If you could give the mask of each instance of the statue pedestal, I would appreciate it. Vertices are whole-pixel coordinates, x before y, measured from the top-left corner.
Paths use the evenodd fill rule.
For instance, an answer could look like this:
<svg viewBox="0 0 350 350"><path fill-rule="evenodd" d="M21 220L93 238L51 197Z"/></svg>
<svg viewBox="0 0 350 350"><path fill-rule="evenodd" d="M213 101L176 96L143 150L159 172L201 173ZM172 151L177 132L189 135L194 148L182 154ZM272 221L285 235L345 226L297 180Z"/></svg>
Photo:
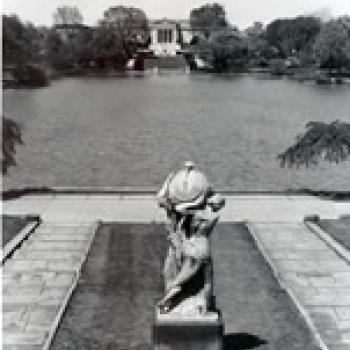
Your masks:
<svg viewBox="0 0 350 350"><path fill-rule="evenodd" d="M207 314L199 315L185 315L173 312L162 314L156 308L155 319L153 325L153 342L155 350L222 350L223 334L224 326L220 315L216 312L208 312Z"/></svg>

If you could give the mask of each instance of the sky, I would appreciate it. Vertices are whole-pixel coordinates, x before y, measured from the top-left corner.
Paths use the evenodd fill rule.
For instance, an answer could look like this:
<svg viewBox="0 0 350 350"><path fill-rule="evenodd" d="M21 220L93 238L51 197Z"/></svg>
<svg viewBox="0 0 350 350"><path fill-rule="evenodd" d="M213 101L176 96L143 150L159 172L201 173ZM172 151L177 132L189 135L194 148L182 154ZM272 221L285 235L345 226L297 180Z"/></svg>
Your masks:
<svg viewBox="0 0 350 350"><path fill-rule="evenodd" d="M83 15L85 24L94 25L102 16L103 11L109 7L118 5L131 6L142 8L150 19L156 19L165 17L175 19L188 19L192 8L198 7L208 2L217 2L224 5L230 22L242 29L247 27L255 21L260 21L266 24L275 18L288 17L294 17L298 15L313 14L320 14L337 16L346 14L350 15L350 0L265 0L261 1L257 0L219 0L217 1L203 0L93 0L2 0L2 13L9 14L13 13L18 15L23 21L30 21L37 25L52 25L52 14L57 7L65 5L77 6Z"/></svg>

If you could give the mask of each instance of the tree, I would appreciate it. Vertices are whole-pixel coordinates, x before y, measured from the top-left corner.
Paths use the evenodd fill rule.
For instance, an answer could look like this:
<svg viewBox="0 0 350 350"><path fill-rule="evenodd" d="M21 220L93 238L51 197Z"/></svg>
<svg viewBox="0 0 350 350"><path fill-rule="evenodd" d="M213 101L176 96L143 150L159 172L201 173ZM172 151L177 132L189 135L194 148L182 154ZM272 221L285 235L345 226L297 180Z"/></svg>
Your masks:
<svg viewBox="0 0 350 350"><path fill-rule="evenodd" d="M16 144L23 144L21 130L19 126L15 121L8 118L2 117L2 132L3 136L2 143L2 173L7 175L8 167L16 165L15 157L16 149L15 150Z"/></svg>
<svg viewBox="0 0 350 350"><path fill-rule="evenodd" d="M58 7L53 15L53 20L54 26L61 25L65 26L68 25L78 25L83 23L83 18L79 10L76 6L61 6L63 7Z"/></svg>
<svg viewBox="0 0 350 350"><path fill-rule="evenodd" d="M317 38L314 46L315 56L321 68L337 68L339 69L345 66L350 66L350 17L346 16L333 20L331 20L324 25Z"/></svg>
<svg viewBox="0 0 350 350"><path fill-rule="evenodd" d="M276 47L279 53L280 57L285 58L291 55L305 51L311 52L311 49L318 34L321 28L321 23L318 18L311 16L300 16L292 19L277 19L271 22L266 28L266 39L269 45Z"/></svg>
<svg viewBox="0 0 350 350"><path fill-rule="evenodd" d="M212 40L210 42L209 46L212 52L212 65L214 69L218 72L224 72L230 70L230 69L244 66L247 56L247 47L246 43L243 39L238 32L227 31L223 31L213 36Z"/></svg>
<svg viewBox="0 0 350 350"><path fill-rule="evenodd" d="M139 33L143 31L147 31L148 27L148 23L146 15L143 10L133 7L127 7L120 5L115 7L111 7L106 10L103 15L103 23L111 26L120 31L125 35L131 35L134 33Z"/></svg>
<svg viewBox="0 0 350 350"><path fill-rule="evenodd" d="M211 4L207 4L200 7L192 10L190 16L190 24L192 31L198 31L202 33L206 37L204 38L209 38L215 31L219 31L223 29L228 27L228 23L226 19L226 13L224 8L222 5L215 3Z"/></svg>
<svg viewBox="0 0 350 350"><path fill-rule="evenodd" d="M253 25L247 28L244 33L246 37L247 44L248 56L250 58L260 58L266 52L268 44L265 38L265 30L264 25L260 22L254 22Z"/></svg>
<svg viewBox="0 0 350 350"><path fill-rule="evenodd" d="M68 48L66 44L62 39L60 35L56 31L53 27L47 35L46 39L46 43L47 57L49 61L55 65L58 64L60 65L67 61L70 57L69 58L70 53Z"/></svg>
<svg viewBox="0 0 350 350"><path fill-rule="evenodd" d="M350 154L350 123L342 122L337 120L331 123L315 122L309 122L306 126L306 130L305 134L297 136L295 144L289 147L277 157L282 167L288 166L290 167L294 166L299 167L303 165L307 167L310 165L317 165L320 159L335 163L346 160Z"/></svg>
<svg viewBox="0 0 350 350"><path fill-rule="evenodd" d="M3 56L4 62L15 63L20 63L25 62L36 59L38 56L39 47L38 46L38 32L34 26L30 23L23 24L17 16L13 15L9 16L4 15L2 16L3 26Z"/></svg>
<svg viewBox="0 0 350 350"><path fill-rule="evenodd" d="M105 52L111 50L115 53L118 49L120 55L125 55L130 58L136 53L138 47L143 47L147 45L148 39L148 21L146 15L143 10L133 7L126 7L122 5L108 8L103 14L103 18L100 22L100 28L97 34L96 38L100 38L102 40L101 44ZM100 34L105 33L107 36L104 40ZM111 45L115 45L114 49Z"/></svg>
<svg viewBox="0 0 350 350"><path fill-rule="evenodd" d="M93 59L94 53L93 54L94 46L93 40L94 36L93 35L94 31L90 28L84 28L84 29L77 32L76 34L72 39L72 45L71 43L73 53L76 61L89 61Z"/></svg>
<svg viewBox="0 0 350 350"><path fill-rule="evenodd" d="M57 8L53 15L54 25L46 37L47 51L47 55L51 63L55 65L56 68L76 68L80 60L87 60L91 59L91 44L92 38L91 29L83 24L83 18L78 8L74 6L65 6Z"/></svg>
<svg viewBox="0 0 350 350"><path fill-rule="evenodd" d="M122 66L126 63L127 59L126 55L124 51L123 41L118 33L110 28L105 26L100 26L93 32L92 45L92 51L93 57L97 59L98 65L102 68L109 65L112 61L112 65L116 66Z"/></svg>

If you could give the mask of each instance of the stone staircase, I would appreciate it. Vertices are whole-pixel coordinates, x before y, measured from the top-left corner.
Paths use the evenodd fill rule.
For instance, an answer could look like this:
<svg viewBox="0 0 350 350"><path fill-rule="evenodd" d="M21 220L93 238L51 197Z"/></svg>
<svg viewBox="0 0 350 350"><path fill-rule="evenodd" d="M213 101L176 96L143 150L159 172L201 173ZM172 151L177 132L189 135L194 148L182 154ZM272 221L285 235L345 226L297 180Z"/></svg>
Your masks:
<svg viewBox="0 0 350 350"><path fill-rule="evenodd" d="M154 69L154 68L158 68L158 70L170 70L183 71L185 72L188 66L187 62L183 55L178 55L174 56L169 56L159 57L155 58L145 59L145 70Z"/></svg>

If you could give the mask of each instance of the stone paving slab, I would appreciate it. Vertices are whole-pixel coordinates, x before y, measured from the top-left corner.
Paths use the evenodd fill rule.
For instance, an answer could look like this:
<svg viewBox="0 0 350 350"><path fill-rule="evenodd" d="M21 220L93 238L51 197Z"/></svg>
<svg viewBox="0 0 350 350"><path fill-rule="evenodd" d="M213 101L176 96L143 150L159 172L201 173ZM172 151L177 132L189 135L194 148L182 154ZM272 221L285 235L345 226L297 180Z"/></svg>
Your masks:
<svg viewBox="0 0 350 350"><path fill-rule="evenodd" d="M301 222L275 223L249 223L260 245L269 258L281 281L292 294L305 311L315 327L315 332L320 335L328 350L350 350L350 266L348 261L344 260L314 233Z"/></svg>
<svg viewBox="0 0 350 350"><path fill-rule="evenodd" d="M47 349L70 296L78 279L82 264L86 257L98 224L91 222L85 222L81 225L67 222L63 225L52 222L44 222L39 227L5 263L3 267L3 350L40 350Z"/></svg>

